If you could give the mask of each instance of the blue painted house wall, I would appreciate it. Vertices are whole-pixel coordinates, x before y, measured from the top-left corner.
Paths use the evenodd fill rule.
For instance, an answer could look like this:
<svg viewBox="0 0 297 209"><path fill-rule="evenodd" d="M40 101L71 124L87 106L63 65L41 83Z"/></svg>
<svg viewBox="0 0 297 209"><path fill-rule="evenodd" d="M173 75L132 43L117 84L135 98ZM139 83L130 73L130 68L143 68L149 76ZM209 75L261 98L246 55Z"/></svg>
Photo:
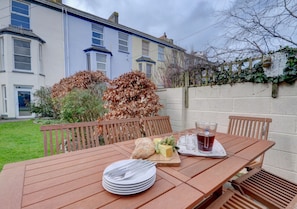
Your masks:
<svg viewBox="0 0 297 209"><path fill-rule="evenodd" d="M92 47L92 23L91 21L67 14L64 15L65 29L65 58L66 62L65 66L66 76L69 76L83 70L87 70L87 56L85 50ZM102 53L107 55L106 66L106 74L110 79L114 79L124 73L131 71L131 46L132 48L131 40L131 36L129 36L128 47L129 48L128 53L118 51L118 34L119 30L97 23L104 26L103 32L103 36L104 48L111 53L100 52L90 53L91 59L91 70L97 70L95 60L96 60L95 53Z"/></svg>

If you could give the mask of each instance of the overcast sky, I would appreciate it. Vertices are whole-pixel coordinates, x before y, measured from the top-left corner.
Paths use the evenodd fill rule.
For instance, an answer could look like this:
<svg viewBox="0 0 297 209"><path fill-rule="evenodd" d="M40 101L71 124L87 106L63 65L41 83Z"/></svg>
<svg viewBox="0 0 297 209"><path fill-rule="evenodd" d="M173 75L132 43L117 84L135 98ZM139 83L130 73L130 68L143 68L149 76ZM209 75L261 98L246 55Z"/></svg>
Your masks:
<svg viewBox="0 0 297 209"><path fill-rule="evenodd" d="M161 36L166 32L168 38L173 39L175 44L180 46L190 51L193 49L195 51L202 51L210 44L215 45L220 43L219 37L223 30L218 23L217 16L217 12L232 6L233 0L215 0L211 1L207 0L63 0L64 4L106 19L115 11L119 13L119 23L126 26L157 37Z"/></svg>

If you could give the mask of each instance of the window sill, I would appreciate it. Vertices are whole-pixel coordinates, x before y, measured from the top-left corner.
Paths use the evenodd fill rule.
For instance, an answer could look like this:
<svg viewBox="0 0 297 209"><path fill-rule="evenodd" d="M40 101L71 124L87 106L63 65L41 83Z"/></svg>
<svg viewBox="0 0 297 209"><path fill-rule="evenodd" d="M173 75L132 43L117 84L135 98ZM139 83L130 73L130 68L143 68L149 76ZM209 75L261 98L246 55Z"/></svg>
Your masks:
<svg viewBox="0 0 297 209"><path fill-rule="evenodd" d="M118 52L127 54L131 54L129 52L118 50Z"/></svg>
<svg viewBox="0 0 297 209"><path fill-rule="evenodd" d="M19 73L30 74L35 74L33 72L27 71L14 70L11 72L15 73Z"/></svg>

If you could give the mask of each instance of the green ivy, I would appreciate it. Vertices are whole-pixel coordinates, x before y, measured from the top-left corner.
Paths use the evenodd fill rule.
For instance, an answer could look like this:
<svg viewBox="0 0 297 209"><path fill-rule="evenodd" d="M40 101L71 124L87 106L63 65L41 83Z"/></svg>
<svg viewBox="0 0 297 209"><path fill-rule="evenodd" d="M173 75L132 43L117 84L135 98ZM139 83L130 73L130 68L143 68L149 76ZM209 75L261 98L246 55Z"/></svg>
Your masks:
<svg viewBox="0 0 297 209"><path fill-rule="evenodd" d="M287 48L287 60L286 67L283 72L284 72L282 76L284 81L290 84L294 83L297 78L297 49L295 48L296 49L291 48Z"/></svg>
<svg viewBox="0 0 297 209"><path fill-rule="evenodd" d="M222 85L227 84L232 85L236 83L250 82L255 83L272 83L272 97L275 98L277 97L279 84L284 83L293 84L297 79L297 48L285 47L275 52L271 52L268 54L273 54L277 52L282 52L286 54L287 58L286 66L283 70L283 74L278 76L272 77L267 77L264 72L263 63L261 62L256 63L251 69L249 67L242 69L243 64L249 60L248 58L244 60L237 60L234 62L239 62L239 70L232 70L230 65L225 65L227 64L214 66L215 65L204 66L197 66L182 73L189 76L172 75L171 79L177 82L176 83L172 83L174 87L181 87L176 85L178 82L182 86L186 86L186 84L193 87L196 86L205 86ZM207 69L212 69L207 73L203 73L201 72Z"/></svg>
<svg viewBox="0 0 297 209"><path fill-rule="evenodd" d="M236 71L232 71L229 69L220 69L215 72L215 79L210 82L209 81L210 85L217 85L230 84L246 82L261 83L266 83L270 82L274 84L279 84L284 82L286 83L293 84L297 78L297 48L292 48L286 47L278 51L285 52L287 55L287 63L282 75L273 77L267 77L264 71L263 64L264 63L260 62L256 64L250 69L247 68Z"/></svg>

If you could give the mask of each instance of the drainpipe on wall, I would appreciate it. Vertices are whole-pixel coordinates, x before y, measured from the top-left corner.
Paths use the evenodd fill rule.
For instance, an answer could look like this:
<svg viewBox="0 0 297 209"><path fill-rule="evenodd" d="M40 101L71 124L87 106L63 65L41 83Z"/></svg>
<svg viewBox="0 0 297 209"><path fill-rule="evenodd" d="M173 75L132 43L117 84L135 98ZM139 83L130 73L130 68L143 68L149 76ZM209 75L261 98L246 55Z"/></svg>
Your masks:
<svg viewBox="0 0 297 209"><path fill-rule="evenodd" d="M70 75L70 71L69 54L69 28L68 19L68 13L67 9L62 6L62 20L64 35L64 39L65 45L64 43L65 51L64 49L65 53L64 57L65 63L65 77L71 76Z"/></svg>
<svg viewBox="0 0 297 209"><path fill-rule="evenodd" d="M189 106L189 73L187 70L185 73L185 108L188 108Z"/></svg>

